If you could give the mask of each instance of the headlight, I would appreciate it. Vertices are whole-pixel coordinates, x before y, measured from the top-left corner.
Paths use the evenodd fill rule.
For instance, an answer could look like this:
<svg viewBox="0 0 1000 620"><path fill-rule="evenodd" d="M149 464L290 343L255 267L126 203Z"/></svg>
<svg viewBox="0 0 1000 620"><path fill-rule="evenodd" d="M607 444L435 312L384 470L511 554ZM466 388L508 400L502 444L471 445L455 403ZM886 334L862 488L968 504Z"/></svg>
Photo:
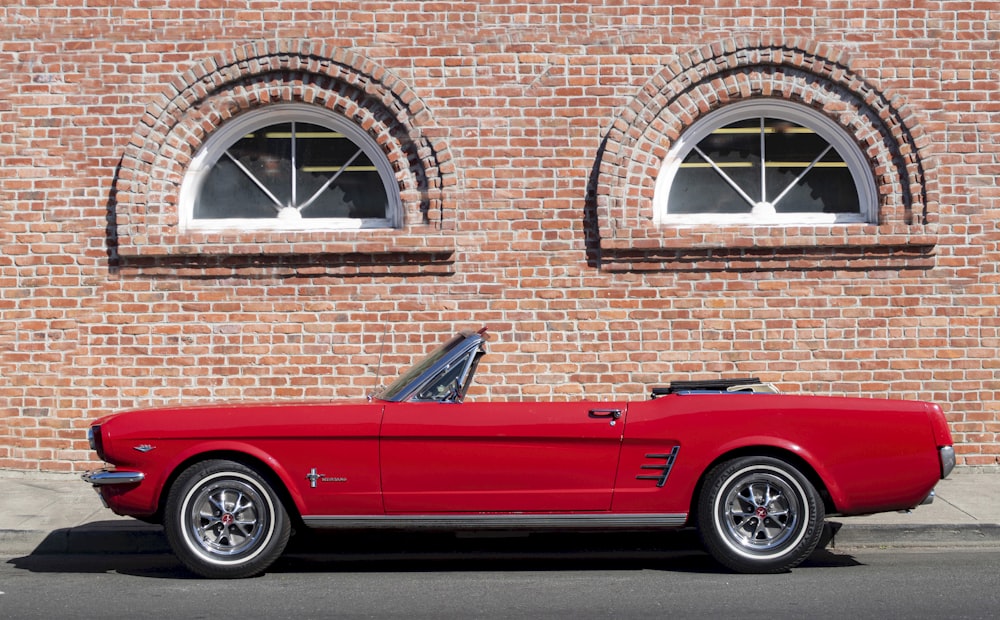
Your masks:
<svg viewBox="0 0 1000 620"><path fill-rule="evenodd" d="M104 455L103 444L100 425L92 425L87 432L87 437L90 448L95 451L101 460L105 460Z"/></svg>

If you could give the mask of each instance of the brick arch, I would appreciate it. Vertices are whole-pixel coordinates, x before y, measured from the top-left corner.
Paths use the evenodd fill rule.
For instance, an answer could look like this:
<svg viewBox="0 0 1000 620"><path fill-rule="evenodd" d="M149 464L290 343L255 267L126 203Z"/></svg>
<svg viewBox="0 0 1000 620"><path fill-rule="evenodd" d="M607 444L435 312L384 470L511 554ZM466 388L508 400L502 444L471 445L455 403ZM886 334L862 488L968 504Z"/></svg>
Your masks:
<svg viewBox="0 0 1000 620"><path fill-rule="evenodd" d="M178 237L178 198L184 174L197 151L216 128L241 113L270 104L288 102L304 103L332 110L363 128L379 145L395 171L403 204L406 230L421 226L446 227L448 209L444 190L455 183L450 153L444 144L427 108L402 80L364 56L348 50L305 41L275 41L250 44L207 59L178 75L162 94L147 107L124 152L113 189L113 236L120 254L170 254L170 246L185 245ZM274 231L257 236L272 236L272 241L293 242L310 234Z"/></svg>
<svg viewBox="0 0 1000 620"><path fill-rule="evenodd" d="M684 130L701 117L728 104L752 98L775 97L809 106L831 118L853 138L870 163L878 193L879 227L892 232L923 230L936 220L937 196L935 170L928 152L930 145L912 109L893 95L882 91L851 69L846 52L826 46L799 40L790 43L736 38L689 51L661 69L627 106L608 132L596 168L593 197L601 243L609 237L650 238L655 180L666 155Z"/></svg>

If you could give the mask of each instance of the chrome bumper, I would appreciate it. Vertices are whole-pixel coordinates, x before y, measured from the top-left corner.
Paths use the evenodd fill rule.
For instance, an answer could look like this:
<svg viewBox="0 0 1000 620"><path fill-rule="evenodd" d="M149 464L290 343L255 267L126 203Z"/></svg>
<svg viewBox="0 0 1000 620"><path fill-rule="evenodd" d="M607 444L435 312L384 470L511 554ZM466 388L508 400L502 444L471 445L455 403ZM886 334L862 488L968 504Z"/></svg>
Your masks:
<svg viewBox="0 0 1000 620"><path fill-rule="evenodd" d="M956 464L956 458L953 446L944 446L939 448L939 458L941 470L941 480L949 476ZM929 505L935 500L935 490L932 489L928 495L923 499L919 505Z"/></svg>
<svg viewBox="0 0 1000 620"><path fill-rule="evenodd" d="M89 472L82 475L82 479L86 482L96 487L109 485L130 484L140 483L144 478L144 474L140 472L119 471L110 469L102 469Z"/></svg>
<svg viewBox="0 0 1000 620"><path fill-rule="evenodd" d="M953 446L945 446L939 448L939 457L941 465L941 478L943 479L950 475L956 464L956 458L955 451Z"/></svg>

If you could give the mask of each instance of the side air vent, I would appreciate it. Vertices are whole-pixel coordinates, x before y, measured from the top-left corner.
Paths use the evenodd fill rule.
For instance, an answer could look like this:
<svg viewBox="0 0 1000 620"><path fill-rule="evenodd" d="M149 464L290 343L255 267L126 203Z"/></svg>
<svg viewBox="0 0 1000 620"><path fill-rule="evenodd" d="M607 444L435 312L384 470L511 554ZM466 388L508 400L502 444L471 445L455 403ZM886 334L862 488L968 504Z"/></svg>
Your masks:
<svg viewBox="0 0 1000 620"><path fill-rule="evenodd" d="M661 473L656 474L640 474L636 476L636 480L656 480L656 487L663 487L666 483L679 451L679 446L674 446L669 453L656 453L646 454L645 457L656 463L642 464L640 469L645 470L654 470Z"/></svg>

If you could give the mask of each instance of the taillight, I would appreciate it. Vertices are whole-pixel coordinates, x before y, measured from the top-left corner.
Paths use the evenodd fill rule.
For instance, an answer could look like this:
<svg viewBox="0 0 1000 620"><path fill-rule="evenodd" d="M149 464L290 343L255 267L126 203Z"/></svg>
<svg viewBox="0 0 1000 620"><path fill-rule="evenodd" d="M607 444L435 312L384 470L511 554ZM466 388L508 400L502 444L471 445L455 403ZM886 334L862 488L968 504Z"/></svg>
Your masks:
<svg viewBox="0 0 1000 620"><path fill-rule="evenodd" d="M940 447L954 445L947 420L940 406L932 403L928 405L928 414L931 424L936 446Z"/></svg>

